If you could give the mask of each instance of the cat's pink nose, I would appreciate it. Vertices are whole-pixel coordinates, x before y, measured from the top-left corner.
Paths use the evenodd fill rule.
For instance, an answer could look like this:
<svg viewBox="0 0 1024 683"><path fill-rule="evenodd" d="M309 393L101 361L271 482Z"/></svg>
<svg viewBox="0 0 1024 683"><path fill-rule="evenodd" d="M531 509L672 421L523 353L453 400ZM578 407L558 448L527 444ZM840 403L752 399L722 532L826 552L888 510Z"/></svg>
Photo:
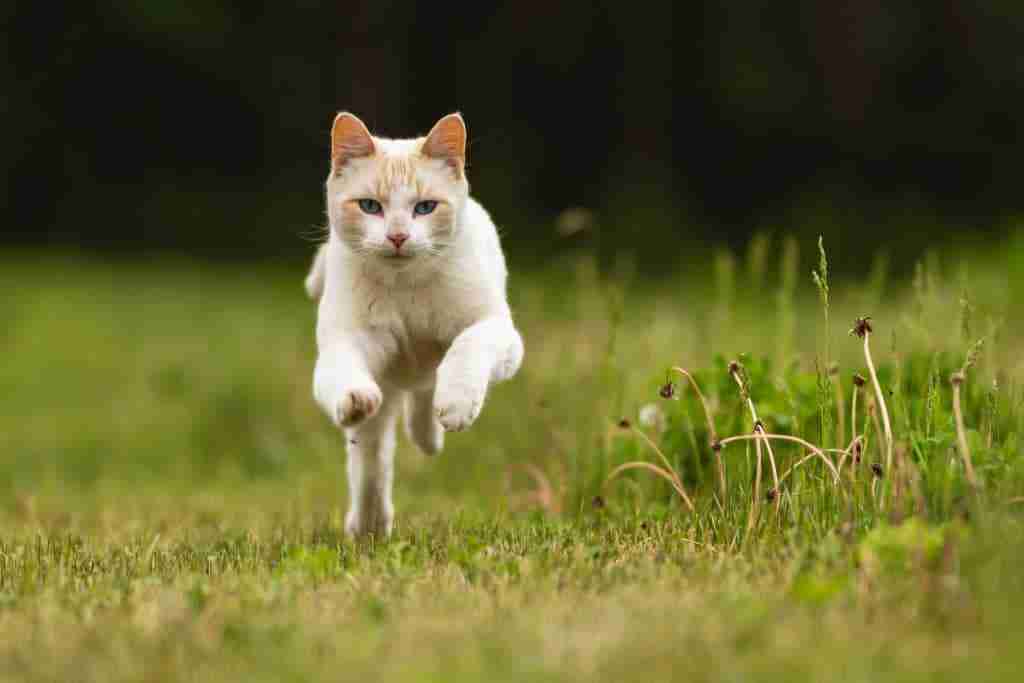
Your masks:
<svg viewBox="0 0 1024 683"><path fill-rule="evenodd" d="M387 234L387 239L394 245L396 250L400 249L403 244L409 239L409 235L405 233Z"/></svg>

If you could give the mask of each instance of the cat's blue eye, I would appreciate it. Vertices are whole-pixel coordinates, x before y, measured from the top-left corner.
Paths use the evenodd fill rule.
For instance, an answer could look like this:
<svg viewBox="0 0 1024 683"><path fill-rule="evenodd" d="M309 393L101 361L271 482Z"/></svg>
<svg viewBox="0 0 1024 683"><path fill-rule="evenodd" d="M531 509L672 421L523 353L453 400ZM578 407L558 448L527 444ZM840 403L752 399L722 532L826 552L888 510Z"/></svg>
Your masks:
<svg viewBox="0 0 1024 683"><path fill-rule="evenodd" d="M369 214L378 214L382 213L382 206L380 202L371 198L358 199L358 205L363 212Z"/></svg>
<svg viewBox="0 0 1024 683"><path fill-rule="evenodd" d="M438 202L434 200L424 200L416 203L414 207L414 213L417 215L427 215L433 212L437 206Z"/></svg>

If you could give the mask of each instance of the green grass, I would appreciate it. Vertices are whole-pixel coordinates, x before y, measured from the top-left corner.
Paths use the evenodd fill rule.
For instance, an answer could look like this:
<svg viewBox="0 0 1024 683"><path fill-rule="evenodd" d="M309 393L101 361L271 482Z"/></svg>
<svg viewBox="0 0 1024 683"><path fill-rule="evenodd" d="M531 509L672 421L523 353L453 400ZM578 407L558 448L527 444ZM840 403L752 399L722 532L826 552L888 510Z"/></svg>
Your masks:
<svg viewBox="0 0 1024 683"><path fill-rule="evenodd" d="M314 308L301 294L301 268L268 264L200 265L166 259L141 264L26 252L7 254L0 268L0 586L0 680L491 680L1006 680L1023 666L1024 459L1021 455L1024 316L1024 239L982 253L931 253L906 283L887 277L881 262L839 269L864 275L830 281L827 319L810 274L816 245L803 245L805 268L794 244L761 237L741 257L724 252L653 281L633 273L625 260L603 275L585 250L541 270L514 268L510 295L528 350L522 374L493 391L479 423L431 460L402 444L396 479L396 536L389 542L353 544L340 533L345 503L342 440L311 402ZM769 432L794 434L829 448L848 445L853 373L867 374L860 340L846 334L857 315L872 315L872 350L893 422L895 462L877 478L870 466L885 463L885 444L867 416L871 385L859 395L858 433L867 433L861 462L836 485L821 462L807 461L769 501L772 478L766 460L754 511L755 443L733 443L721 450L728 482L724 497L701 405L671 366L691 371L707 397L718 439L752 432L750 413L727 366L738 360L758 414ZM950 379L980 337L986 343L963 388L964 423L981 487L968 485L957 445ZM614 467L633 460L665 465L636 431L653 439L693 500L692 513L668 483L647 471L631 471L607 482ZM796 446L774 444L780 474L804 453ZM638 411L650 403L661 413L657 425L641 425ZM677 382L672 400L658 396L669 380Z"/></svg>

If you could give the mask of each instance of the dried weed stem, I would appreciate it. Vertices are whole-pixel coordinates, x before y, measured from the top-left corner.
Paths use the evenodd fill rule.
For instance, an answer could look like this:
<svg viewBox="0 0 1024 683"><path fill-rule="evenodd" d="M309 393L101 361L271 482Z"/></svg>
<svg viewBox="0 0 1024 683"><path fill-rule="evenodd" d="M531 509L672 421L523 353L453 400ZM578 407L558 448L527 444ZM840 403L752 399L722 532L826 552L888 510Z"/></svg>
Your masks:
<svg viewBox="0 0 1024 683"><path fill-rule="evenodd" d="M705 415L708 431L711 446L718 441L712 414L707 402L697 383L691 374L687 371L675 365L671 370L686 378L694 390L700 401ZM724 506L727 490L727 485L725 469L719 452L712 450L716 461L718 473L721 502Z"/></svg>
<svg viewBox="0 0 1024 683"><path fill-rule="evenodd" d="M746 375L738 361L732 361L729 365L729 372L739 387L741 395L748 405L752 420L754 433L763 436L767 432L759 418L750 392L749 381ZM764 439L763 444L768 456L770 466L772 471L775 495L775 505L778 510L782 497L778 495L780 482L773 450L769 440ZM757 479L755 483L755 507L759 498L759 491L761 472L761 443L759 440L757 450Z"/></svg>
<svg viewBox="0 0 1024 683"><path fill-rule="evenodd" d="M889 415L872 357L870 346L870 338L872 330L869 317L862 317L857 320L851 333L863 339L865 360L875 392L877 406L881 416L885 439L885 452L886 472L891 469L892 463L894 442Z"/></svg>

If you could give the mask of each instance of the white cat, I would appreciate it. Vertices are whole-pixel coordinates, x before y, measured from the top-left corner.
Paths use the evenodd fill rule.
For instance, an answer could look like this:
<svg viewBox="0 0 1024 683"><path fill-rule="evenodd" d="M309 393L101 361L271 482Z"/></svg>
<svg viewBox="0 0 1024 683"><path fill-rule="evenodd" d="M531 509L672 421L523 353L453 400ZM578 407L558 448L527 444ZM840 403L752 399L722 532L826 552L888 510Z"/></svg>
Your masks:
<svg viewBox="0 0 1024 683"><path fill-rule="evenodd" d="M395 140L373 137L357 116L343 112L335 118L331 135L331 168L326 185L329 237L318 253L305 285L311 297L319 299L317 331L318 356L312 388L316 401L347 437L350 508L345 522L348 534L387 536L393 524L392 486L396 420L403 409L408 437L427 455L439 452L443 444L443 432L467 429L480 414L489 385L513 377L522 362L523 346L506 301L506 268L495 225L481 205L469 197L465 168L466 126L458 113L443 117L425 138Z"/></svg>

